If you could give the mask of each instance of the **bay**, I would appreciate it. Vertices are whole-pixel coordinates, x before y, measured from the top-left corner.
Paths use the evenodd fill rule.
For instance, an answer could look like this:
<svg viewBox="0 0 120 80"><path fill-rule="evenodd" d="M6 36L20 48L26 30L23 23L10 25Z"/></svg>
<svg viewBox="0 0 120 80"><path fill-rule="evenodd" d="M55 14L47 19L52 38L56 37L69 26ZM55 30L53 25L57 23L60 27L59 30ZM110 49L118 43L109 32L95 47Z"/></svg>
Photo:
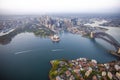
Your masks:
<svg viewBox="0 0 120 80"><path fill-rule="evenodd" d="M91 39L84 37L80 36L82 35L73 34L68 32L64 32L64 30L60 35L60 42L56 43L52 42L50 38L48 37L45 38L36 36L32 33L27 32L21 33L12 38L11 42L8 44L4 45L0 44L0 80L46 80L50 79L48 77L49 71L51 67L50 63L50 60L59 59L66 59L70 60L71 59L75 59L80 57L84 57L90 59L94 59L101 63L117 60L117 57L114 56L109 53L108 52L109 49L113 49L114 51L114 47L108 43L103 40L99 39ZM109 27L109 31L108 29L107 33L113 36L116 40L120 42L120 38L119 31L120 33L120 28L117 28Z"/></svg>

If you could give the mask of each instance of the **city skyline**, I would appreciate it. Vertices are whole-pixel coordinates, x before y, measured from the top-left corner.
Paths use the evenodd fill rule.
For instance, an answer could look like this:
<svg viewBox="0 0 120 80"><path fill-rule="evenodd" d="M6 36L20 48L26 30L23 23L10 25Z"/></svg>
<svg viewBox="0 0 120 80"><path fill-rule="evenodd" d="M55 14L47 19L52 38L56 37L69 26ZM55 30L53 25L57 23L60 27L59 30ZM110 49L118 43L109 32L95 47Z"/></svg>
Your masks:
<svg viewBox="0 0 120 80"><path fill-rule="evenodd" d="M1 14L39 14L56 13L119 13L120 5L119 6L120 1L118 0L91 0L92 1L88 0L1 0L0 3L0 10Z"/></svg>

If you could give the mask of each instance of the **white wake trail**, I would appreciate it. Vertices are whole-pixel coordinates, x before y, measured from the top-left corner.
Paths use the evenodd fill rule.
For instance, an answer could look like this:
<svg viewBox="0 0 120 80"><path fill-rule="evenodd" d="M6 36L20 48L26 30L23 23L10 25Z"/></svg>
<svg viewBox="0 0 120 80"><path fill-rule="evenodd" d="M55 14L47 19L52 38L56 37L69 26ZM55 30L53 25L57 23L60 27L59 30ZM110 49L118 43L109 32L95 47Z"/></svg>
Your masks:
<svg viewBox="0 0 120 80"><path fill-rule="evenodd" d="M25 50L27 51L22 51L14 53L14 54L18 54L25 53L32 51L33 50Z"/></svg>
<svg viewBox="0 0 120 80"><path fill-rule="evenodd" d="M51 51L63 51L63 49L54 49Z"/></svg>

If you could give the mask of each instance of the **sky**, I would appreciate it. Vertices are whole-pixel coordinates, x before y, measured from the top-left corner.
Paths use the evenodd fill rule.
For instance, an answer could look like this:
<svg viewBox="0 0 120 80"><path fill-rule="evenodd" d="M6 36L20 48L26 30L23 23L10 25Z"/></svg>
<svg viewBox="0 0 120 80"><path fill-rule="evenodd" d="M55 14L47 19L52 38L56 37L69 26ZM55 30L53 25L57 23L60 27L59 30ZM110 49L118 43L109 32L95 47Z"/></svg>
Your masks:
<svg viewBox="0 0 120 80"><path fill-rule="evenodd" d="M38 14L55 13L119 13L120 5L120 0L0 0L0 13L3 14Z"/></svg>

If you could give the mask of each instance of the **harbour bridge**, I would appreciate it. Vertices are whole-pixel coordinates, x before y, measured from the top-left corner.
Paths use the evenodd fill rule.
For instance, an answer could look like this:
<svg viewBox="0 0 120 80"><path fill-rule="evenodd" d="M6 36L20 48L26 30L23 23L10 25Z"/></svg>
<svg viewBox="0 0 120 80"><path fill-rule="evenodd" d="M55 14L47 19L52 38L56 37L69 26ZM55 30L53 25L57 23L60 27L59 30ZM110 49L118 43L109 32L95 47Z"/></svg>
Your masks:
<svg viewBox="0 0 120 80"><path fill-rule="evenodd" d="M109 34L104 32L98 32L92 31L94 32L90 32L90 37L93 38L98 38L102 39L111 44L115 47L117 55L118 54L120 54L120 43L114 38Z"/></svg>

